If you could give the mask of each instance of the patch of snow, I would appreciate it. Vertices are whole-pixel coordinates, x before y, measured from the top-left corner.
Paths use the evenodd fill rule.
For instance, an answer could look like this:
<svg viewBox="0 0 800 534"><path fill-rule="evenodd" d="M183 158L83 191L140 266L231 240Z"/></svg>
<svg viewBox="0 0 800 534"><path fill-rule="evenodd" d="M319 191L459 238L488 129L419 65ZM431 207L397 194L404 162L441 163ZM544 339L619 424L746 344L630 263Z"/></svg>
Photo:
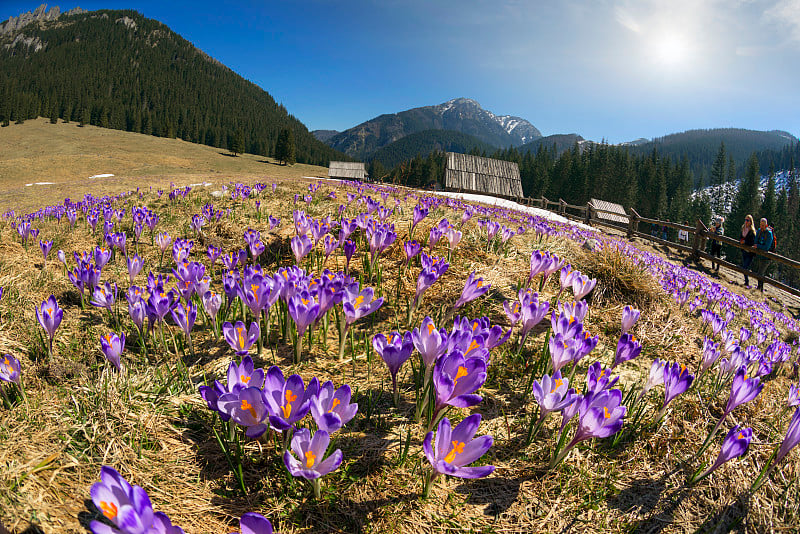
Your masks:
<svg viewBox="0 0 800 534"><path fill-rule="evenodd" d="M434 192L434 194L455 198L471 202L478 202L492 205L507 209L511 209L547 219L556 222L568 224L585 229L592 230L596 229L587 225L573 221L549 211L519 204L509 200L486 195L471 194L451 192Z"/></svg>
<svg viewBox="0 0 800 534"><path fill-rule="evenodd" d="M93 179L102 178L113 177L114 175L115 174L106 173L104 174L98 174L90 176L88 179Z"/></svg>
<svg viewBox="0 0 800 534"><path fill-rule="evenodd" d="M35 184L31 183L27 183L29 184L25 184L25 187L29 187Z"/></svg>
<svg viewBox="0 0 800 534"><path fill-rule="evenodd" d="M199 183L189 184L190 187L201 187L199 186L205 187L213 185L213 183L207 182L201 182L203 183Z"/></svg>

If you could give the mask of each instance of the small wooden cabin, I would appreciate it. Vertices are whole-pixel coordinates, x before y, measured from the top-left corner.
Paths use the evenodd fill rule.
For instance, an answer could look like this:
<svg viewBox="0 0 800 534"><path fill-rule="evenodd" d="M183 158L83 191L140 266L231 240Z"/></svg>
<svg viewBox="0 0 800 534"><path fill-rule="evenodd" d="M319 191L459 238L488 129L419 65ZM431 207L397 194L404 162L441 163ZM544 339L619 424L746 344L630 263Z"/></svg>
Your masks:
<svg viewBox="0 0 800 534"><path fill-rule="evenodd" d="M444 182L444 190L453 191L486 194L515 199L523 198L523 193L519 169L517 163L457 153L447 152L446 159Z"/></svg>
<svg viewBox="0 0 800 534"><path fill-rule="evenodd" d="M364 163L360 162L351 162L331 161L329 165L328 174L329 178L346 179L364 181L366 177L366 173Z"/></svg>
<svg viewBox="0 0 800 534"><path fill-rule="evenodd" d="M591 198L588 205L595 210L604 210L593 214L597 219L601 219L611 223L627 226L629 222L629 217L622 205L602 200Z"/></svg>

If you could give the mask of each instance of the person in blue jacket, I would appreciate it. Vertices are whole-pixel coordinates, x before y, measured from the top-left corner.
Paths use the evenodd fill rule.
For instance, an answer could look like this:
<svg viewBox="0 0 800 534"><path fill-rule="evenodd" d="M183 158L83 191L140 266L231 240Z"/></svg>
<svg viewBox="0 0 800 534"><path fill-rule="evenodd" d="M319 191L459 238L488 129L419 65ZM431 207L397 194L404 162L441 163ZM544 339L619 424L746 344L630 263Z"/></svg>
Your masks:
<svg viewBox="0 0 800 534"><path fill-rule="evenodd" d="M772 246L774 236L772 232L768 227L768 222L766 218L761 218L759 228L756 233L755 242L756 247L764 252L768 252ZM769 259L761 256L757 256L756 259L757 264L756 271L760 276L764 276L770 263ZM763 279L758 279L758 288L762 293L764 290L764 286Z"/></svg>

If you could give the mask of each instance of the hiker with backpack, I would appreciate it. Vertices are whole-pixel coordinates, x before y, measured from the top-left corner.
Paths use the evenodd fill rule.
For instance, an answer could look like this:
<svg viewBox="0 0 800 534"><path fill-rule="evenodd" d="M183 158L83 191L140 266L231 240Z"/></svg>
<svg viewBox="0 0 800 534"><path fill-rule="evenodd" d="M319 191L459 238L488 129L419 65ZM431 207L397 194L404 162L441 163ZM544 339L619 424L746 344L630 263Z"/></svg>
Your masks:
<svg viewBox="0 0 800 534"><path fill-rule="evenodd" d="M740 243L748 247L754 247L756 234L755 234L752 215L748 214L741 228ZM750 270L755 254L742 249L742 268L746 270ZM744 279L745 288L750 288L748 275L745 272Z"/></svg>
<svg viewBox="0 0 800 534"><path fill-rule="evenodd" d="M755 238L755 244L758 249L767 252L774 250L775 240L772 228L768 226L768 222L766 218L762 218L757 232ZM756 271L762 278L765 274L771 262L768 258L761 256L756 260L757 264ZM763 279L758 279L758 290L764 292L764 284Z"/></svg>

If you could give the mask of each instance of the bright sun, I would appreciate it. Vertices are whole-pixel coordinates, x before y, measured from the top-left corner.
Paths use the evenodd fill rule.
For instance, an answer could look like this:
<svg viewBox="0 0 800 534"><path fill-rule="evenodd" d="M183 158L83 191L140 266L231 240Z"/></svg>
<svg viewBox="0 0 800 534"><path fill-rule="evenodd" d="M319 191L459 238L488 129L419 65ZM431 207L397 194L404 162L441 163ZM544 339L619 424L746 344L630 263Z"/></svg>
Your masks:
<svg viewBox="0 0 800 534"><path fill-rule="evenodd" d="M687 55L687 49L685 41L679 35L664 35L659 40L654 43L655 47L655 58L661 63L671 65L676 65L684 61Z"/></svg>

